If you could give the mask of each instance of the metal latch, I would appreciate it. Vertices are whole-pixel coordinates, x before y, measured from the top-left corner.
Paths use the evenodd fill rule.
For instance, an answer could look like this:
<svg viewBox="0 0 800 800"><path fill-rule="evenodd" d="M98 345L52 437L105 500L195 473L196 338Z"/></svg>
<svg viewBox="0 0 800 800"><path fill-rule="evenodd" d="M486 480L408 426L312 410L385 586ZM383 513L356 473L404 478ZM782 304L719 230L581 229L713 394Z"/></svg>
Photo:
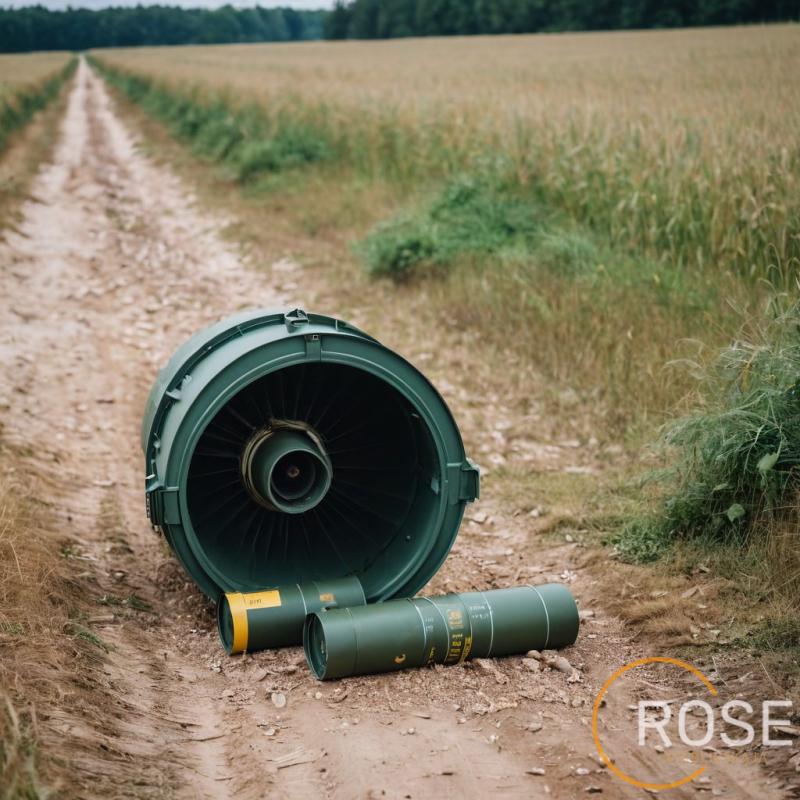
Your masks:
<svg viewBox="0 0 800 800"><path fill-rule="evenodd" d="M471 502L477 499L479 495L480 472L479 467L467 458L462 463L448 464L448 490L450 503L463 502Z"/></svg>
<svg viewBox="0 0 800 800"><path fill-rule="evenodd" d="M298 327L309 324L308 314L303 309L297 308L284 314L284 321L286 325L287 331L292 332Z"/></svg>
<svg viewBox="0 0 800 800"><path fill-rule="evenodd" d="M147 516L153 526L159 527L166 524L180 524L181 520L180 511L178 503L178 487L166 487L157 480L152 480L146 483L145 500Z"/></svg>

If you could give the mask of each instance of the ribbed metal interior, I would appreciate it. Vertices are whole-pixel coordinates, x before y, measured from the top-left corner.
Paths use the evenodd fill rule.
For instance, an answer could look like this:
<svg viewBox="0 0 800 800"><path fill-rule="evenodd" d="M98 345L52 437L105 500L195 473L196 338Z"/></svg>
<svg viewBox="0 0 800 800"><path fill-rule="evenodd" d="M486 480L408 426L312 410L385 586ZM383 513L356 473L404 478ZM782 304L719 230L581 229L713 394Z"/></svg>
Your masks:
<svg viewBox="0 0 800 800"><path fill-rule="evenodd" d="M424 546L424 529L437 508L436 477L439 469L430 432L402 393L376 376L354 367L318 363L299 365L274 372L250 384L225 405L203 432L193 453L188 478L187 501L193 529L204 552L232 586L245 590L353 574L361 576L368 598L378 594L383 583L397 577L397 565L387 565L387 554L402 538L403 558L411 564L414 546ZM240 462L243 449L254 432L275 421L303 423L320 438L333 466L332 485L320 504L303 514L273 512L256 503L243 487Z"/></svg>

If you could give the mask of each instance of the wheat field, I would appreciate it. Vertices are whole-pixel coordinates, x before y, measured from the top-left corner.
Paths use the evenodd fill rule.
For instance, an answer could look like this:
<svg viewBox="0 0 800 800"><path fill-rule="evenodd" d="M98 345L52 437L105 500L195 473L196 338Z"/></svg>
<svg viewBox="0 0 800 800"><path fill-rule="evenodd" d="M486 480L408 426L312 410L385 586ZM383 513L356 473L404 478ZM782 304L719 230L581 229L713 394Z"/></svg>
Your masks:
<svg viewBox="0 0 800 800"><path fill-rule="evenodd" d="M788 25L726 29L409 40L372 43L325 43L120 50L104 56L112 64L179 84L221 90L238 102L257 102L277 114L297 114L300 107L320 109L328 128L351 139L364 157L385 158L389 137L404 170L419 176L446 165L456 169L490 148L509 157L529 179L543 182L568 209L588 220L610 225L614 235L672 262L729 265L760 273L772 263L786 269L799 250L792 240L800 206L797 178L800 110L800 26Z"/></svg>
<svg viewBox="0 0 800 800"><path fill-rule="evenodd" d="M0 54L0 97L10 91L14 91L22 86L36 84L54 75L66 66L72 54L64 52L46 52L44 53L7 54Z"/></svg>
<svg viewBox="0 0 800 800"><path fill-rule="evenodd" d="M76 62L70 53L36 53L17 55L0 54L0 152L4 149L11 135L30 121L36 112L42 109L53 100L73 69ZM5 191L0 193L0 204L4 201Z"/></svg>
<svg viewBox="0 0 800 800"><path fill-rule="evenodd" d="M102 63L125 74L145 77L162 96L158 113L207 156L228 159L246 182L258 171L333 169L339 190L353 180L370 181L395 193L383 212L388 221L368 238L362 254L373 272L406 276L427 261L449 282L443 295L452 316L493 333L499 315L522 330L520 346L557 380L603 395L625 426L642 411L663 413L685 394L692 381L663 377L663 367L680 353L679 342L689 338L715 344L728 340L774 291L795 292L800 249L800 25L777 25L716 29L173 48L97 51ZM256 137L271 139L268 154L249 145L248 123L234 137L231 113L263 120Z"/></svg>

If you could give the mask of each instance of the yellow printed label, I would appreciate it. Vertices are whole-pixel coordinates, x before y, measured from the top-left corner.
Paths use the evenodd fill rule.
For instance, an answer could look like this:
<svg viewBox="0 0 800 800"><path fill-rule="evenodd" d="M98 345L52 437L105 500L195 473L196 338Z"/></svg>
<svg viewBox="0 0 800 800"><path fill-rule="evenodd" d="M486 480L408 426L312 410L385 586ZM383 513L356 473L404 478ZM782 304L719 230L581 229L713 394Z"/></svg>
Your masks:
<svg viewBox="0 0 800 800"><path fill-rule="evenodd" d="M464 661L468 658L471 651L473 640L471 633L465 639L463 651L460 658L460 662Z"/></svg>
<svg viewBox="0 0 800 800"><path fill-rule="evenodd" d="M226 595L228 602L232 620L232 635L231 654L235 654L246 651L249 633L247 615L247 610L242 593L229 593Z"/></svg>
<svg viewBox="0 0 800 800"><path fill-rule="evenodd" d="M449 647L446 659L445 660L444 664L458 663L463 660L463 656L465 643L464 633L451 631L449 639Z"/></svg>
<svg viewBox="0 0 800 800"><path fill-rule="evenodd" d="M280 591L276 589L272 590L243 594L244 602L247 609L279 607L282 605Z"/></svg>
<svg viewBox="0 0 800 800"><path fill-rule="evenodd" d="M320 602L325 603L335 602L335 595L331 592L326 592L328 593L323 593L319 595Z"/></svg>

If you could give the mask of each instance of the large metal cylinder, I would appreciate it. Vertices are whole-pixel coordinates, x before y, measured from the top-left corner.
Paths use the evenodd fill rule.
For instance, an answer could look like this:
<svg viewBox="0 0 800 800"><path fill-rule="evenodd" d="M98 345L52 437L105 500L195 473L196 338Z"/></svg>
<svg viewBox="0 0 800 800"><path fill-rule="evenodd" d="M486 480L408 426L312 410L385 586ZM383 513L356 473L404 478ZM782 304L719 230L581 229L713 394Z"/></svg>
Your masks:
<svg viewBox="0 0 800 800"><path fill-rule="evenodd" d="M185 569L205 593L216 600L224 592L252 592L268 587L357 576L369 602L411 596L427 583L443 562L458 531L465 504L478 496L478 470L466 457L461 437L447 406L428 380L406 361L348 323L296 309L290 312L250 311L233 316L195 335L175 353L152 387L141 428L146 467L146 496L149 519L161 530Z"/></svg>
<svg viewBox="0 0 800 800"><path fill-rule="evenodd" d="M390 601L362 607L321 610L308 616L305 623L303 641L308 664L315 676L321 680L435 664L455 664L470 658L512 655L534 649L557 649L575 643L579 626L578 608L569 589L561 584L547 584L539 586L524 586L507 589Z"/></svg>
<svg viewBox="0 0 800 800"><path fill-rule="evenodd" d="M257 592L221 594L217 607L218 630L223 647L229 654L302 644L304 623L307 615L325 608L350 607L366 604L366 600L362 586L355 576L340 579L287 586Z"/></svg>

